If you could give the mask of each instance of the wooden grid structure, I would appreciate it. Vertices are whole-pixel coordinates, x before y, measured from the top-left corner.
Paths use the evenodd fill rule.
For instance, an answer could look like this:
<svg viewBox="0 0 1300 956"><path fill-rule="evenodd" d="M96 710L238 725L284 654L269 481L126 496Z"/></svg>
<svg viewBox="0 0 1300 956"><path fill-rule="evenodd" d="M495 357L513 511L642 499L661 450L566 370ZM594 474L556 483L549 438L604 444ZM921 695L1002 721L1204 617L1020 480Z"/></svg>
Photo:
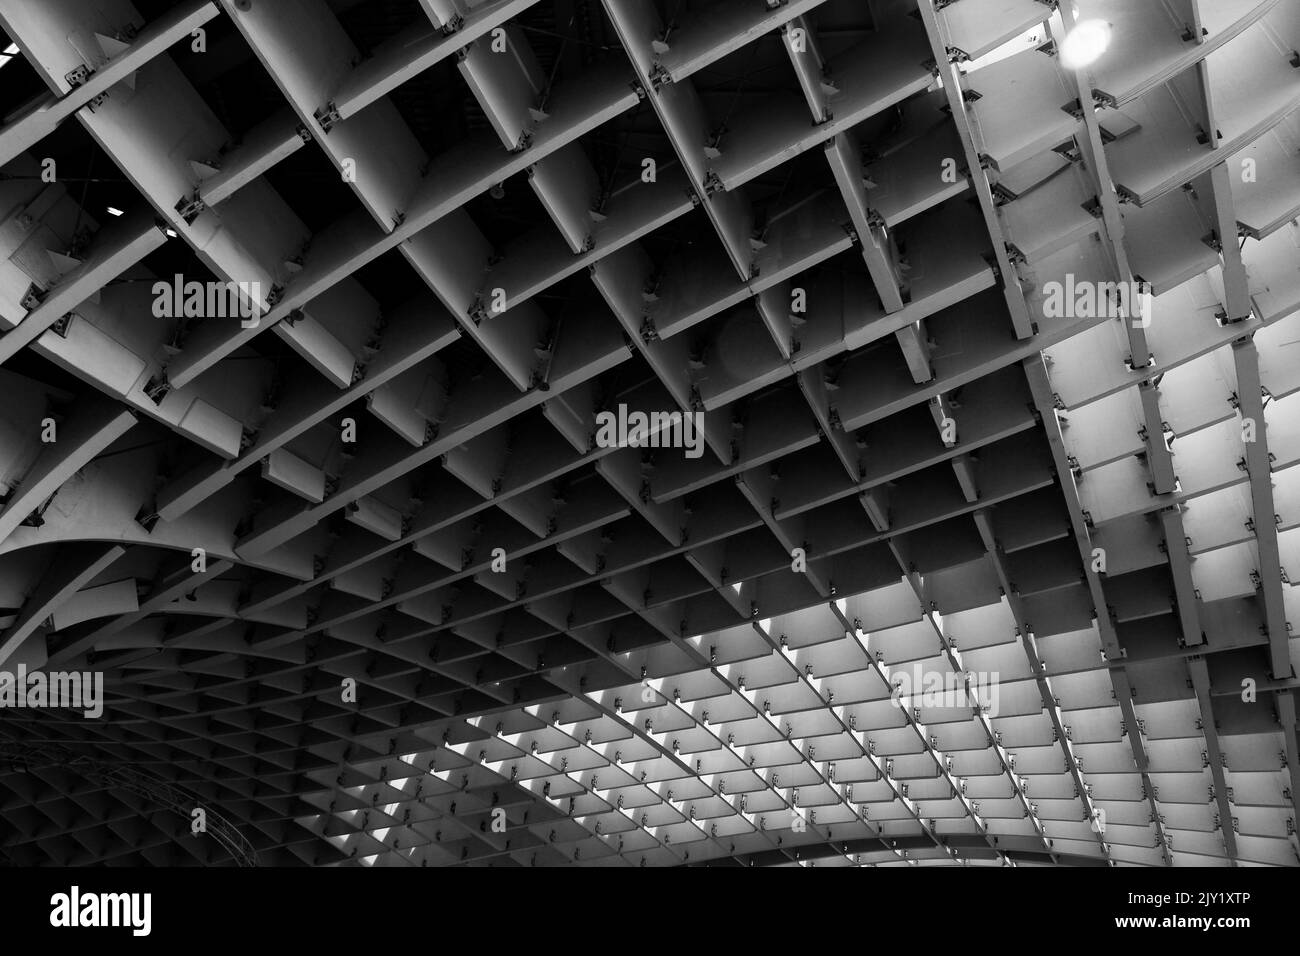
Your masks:
<svg viewBox="0 0 1300 956"><path fill-rule="evenodd" d="M62 709L0 712L0 858L18 864L290 865L1298 865L1296 708L1300 548L1300 24L1300 0L562 0L0 0L0 388L0 667L104 672L107 698L101 720ZM700 416L700 452L598 443L596 416L620 406ZM243 283L249 315L159 315L156 282ZM1112 45L1093 66L1066 69L1058 48L1078 20L1107 20ZM220 836L193 832L175 794L190 794L221 821ZM1115 305L1125 288L1149 295L1143 315Z"/></svg>

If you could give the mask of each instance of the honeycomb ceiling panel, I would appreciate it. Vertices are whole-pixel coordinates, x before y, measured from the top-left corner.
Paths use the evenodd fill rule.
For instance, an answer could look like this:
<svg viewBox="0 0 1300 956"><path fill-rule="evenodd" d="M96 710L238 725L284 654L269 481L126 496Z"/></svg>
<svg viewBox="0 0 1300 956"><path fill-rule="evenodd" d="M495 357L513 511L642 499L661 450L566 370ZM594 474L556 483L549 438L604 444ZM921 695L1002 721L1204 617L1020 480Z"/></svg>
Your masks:
<svg viewBox="0 0 1300 956"><path fill-rule="evenodd" d="M1300 577L1300 225L1300 1L1076 0L0 0L0 862L12 865L307 866L1046 865L1300 865L1294 574Z"/></svg>

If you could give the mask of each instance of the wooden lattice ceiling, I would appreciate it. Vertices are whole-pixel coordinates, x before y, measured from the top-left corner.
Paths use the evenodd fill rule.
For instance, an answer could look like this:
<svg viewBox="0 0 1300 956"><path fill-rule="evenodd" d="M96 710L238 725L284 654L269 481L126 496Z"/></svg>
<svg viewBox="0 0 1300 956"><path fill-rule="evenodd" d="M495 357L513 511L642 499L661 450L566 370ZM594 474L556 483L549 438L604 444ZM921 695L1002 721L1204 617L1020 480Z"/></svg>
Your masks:
<svg viewBox="0 0 1300 956"><path fill-rule="evenodd" d="M0 712L0 857L17 864L587 865L1297 864L1296 601L1288 574L1300 563L1300 0L901 0L151 0L0 0L0 388L0 666L104 672L108 699L100 720L64 710ZM597 444L596 414L619 407L703 414L703 454ZM257 282L257 318L158 315L154 282ZM1092 66L1066 69L1057 48L1078 20L1109 21L1111 46ZM1068 295L1100 283L1151 293L1143 322ZM892 688L925 674L960 689L984 684L986 707ZM209 833L192 834L189 803L212 814Z"/></svg>

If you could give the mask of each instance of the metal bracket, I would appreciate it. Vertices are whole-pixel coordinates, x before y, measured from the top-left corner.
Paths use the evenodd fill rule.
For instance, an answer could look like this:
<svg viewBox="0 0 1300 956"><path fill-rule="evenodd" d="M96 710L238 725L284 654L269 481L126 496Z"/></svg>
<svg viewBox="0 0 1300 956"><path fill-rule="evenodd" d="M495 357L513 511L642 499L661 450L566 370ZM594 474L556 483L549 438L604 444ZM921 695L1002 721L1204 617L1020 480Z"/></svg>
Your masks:
<svg viewBox="0 0 1300 956"><path fill-rule="evenodd" d="M178 215L188 224L192 224L206 207L205 203L197 191L189 197L183 197L175 204L174 208Z"/></svg>
<svg viewBox="0 0 1300 956"><path fill-rule="evenodd" d="M68 330L73 320L78 317L78 313L70 311L61 316L49 329L62 338L66 338Z"/></svg>
<svg viewBox="0 0 1300 956"><path fill-rule="evenodd" d="M160 372L148 380L143 389L145 393L155 405L159 405L170 391L172 387L166 377L165 372Z"/></svg>
<svg viewBox="0 0 1300 956"><path fill-rule="evenodd" d="M82 64L65 74L64 78L67 83L74 88L84 84L88 79L93 70L85 64Z"/></svg>
<svg viewBox="0 0 1300 956"><path fill-rule="evenodd" d="M29 312L34 310L39 307L46 294L46 290L42 289L34 283L30 285L20 301L20 305Z"/></svg>
<svg viewBox="0 0 1300 956"><path fill-rule="evenodd" d="M326 105L316 110L313 116L327 134L341 119L338 109L334 101L329 101Z"/></svg>

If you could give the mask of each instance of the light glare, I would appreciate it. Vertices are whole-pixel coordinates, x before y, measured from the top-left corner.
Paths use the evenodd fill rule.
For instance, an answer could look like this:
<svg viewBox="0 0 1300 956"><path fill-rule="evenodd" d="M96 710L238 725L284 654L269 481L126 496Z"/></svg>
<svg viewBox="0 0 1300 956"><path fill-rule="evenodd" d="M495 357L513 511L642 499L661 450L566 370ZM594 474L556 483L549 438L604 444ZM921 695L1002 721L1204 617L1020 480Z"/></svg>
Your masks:
<svg viewBox="0 0 1300 956"><path fill-rule="evenodd" d="M1109 23L1101 20L1087 20L1076 25L1074 29L1067 34L1062 42L1060 52L1061 62L1066 68L1074 70L1087 66L1098 60L1108 47L1111 39L1111 28Z"/></svg>

